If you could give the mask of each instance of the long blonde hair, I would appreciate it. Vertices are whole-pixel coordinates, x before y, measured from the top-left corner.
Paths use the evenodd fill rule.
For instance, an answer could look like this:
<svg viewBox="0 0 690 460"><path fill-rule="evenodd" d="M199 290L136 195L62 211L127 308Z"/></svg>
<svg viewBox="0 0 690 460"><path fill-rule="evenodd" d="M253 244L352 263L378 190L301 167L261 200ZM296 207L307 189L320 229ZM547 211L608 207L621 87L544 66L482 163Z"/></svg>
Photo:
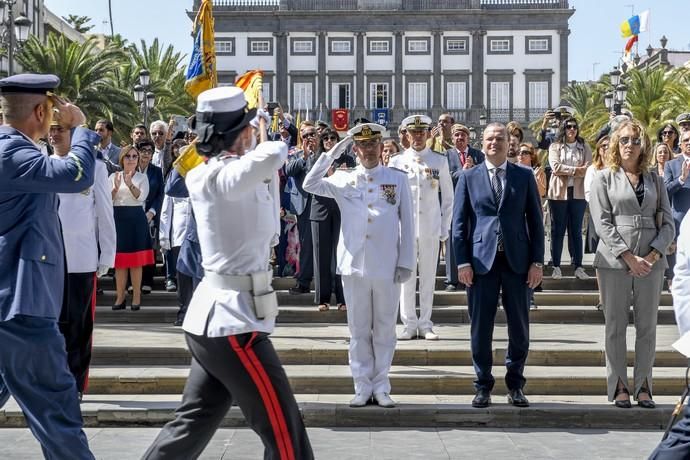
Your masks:
<svg viewBox="0 0 690 460"><path fill-rule="evenodd" d="M647 172L650 164L650 140L642 126L637 120L631 120L621 123L611 137L609 145L608 154L606 160L606 166L615 172L621 167L622 160L620 152L619 143L621 137L620 133L626 128L631 128L635 134L639 136L641 140L640 149L640 155L638 161L639 172L643 173Z"/></svg>

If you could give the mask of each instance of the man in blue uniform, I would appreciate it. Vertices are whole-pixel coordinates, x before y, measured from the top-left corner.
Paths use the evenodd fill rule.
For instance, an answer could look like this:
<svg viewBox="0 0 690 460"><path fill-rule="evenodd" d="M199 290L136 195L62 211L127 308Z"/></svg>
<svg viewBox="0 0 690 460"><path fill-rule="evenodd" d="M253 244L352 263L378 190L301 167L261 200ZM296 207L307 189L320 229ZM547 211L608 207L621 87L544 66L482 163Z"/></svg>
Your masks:
<svg viewBox="0 0 690 460"><path fill-rule="evenodd" d="M100 140L97 134L77 126L84 124L84 116L80 109L57 98L49 92L59 85L59 79L52 75L22 74L0 80L0 100L6 125L0 126L0 386L13 396L23 411L29 427L42 446L44 457L50 459L93 459L84 433L75 380L68 367L64 339L56 326L62 304L65 264L63 242L57 210L57 193L78 193L94 184L95 153L93 148ZM39 138L47 136L53 111L62 125L72 128L71 150L66 160L55 159L42 154L36 143Z"/></svg>

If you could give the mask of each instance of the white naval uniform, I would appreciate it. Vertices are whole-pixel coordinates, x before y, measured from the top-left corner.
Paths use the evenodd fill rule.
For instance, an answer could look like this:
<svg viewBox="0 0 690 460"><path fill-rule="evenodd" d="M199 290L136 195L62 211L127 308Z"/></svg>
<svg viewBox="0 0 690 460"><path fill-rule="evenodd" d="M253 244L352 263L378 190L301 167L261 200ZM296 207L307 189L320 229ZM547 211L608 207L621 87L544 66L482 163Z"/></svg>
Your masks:
<svg viewBox="0 0 690 460"><path fill-rule="evenodd" d="M677 325L681 336L690 333L690 213L688 213L682 221L677 242L676 264L674 268L674 275L671 290Z"/></svg>
<svg viewBox="0 0 690 460"><path fill-rule="evenodd" d="M67 264L67 273L89 273L96 272L99 266L113 267L116 253L116 236L111 189L106 167L103 161L96 161L94 185L79 193L58 194L60 201L58 211L61 223ZM51 155L53 158L66 160L68 156Z"/></svg>
<svg viewBox="0 0 690 460"><path fill-rule="evenodd" d="M447 239L452 221L453 197L453 187L448 165L447 157L428 148L419 152L410 147L402 153L390 159L389 166L401 170L407 174L411 190L415 231L415 264L412 278L403 284L400 299L400 317L406 329L414 334L419 328L420 334L432 328L431 316L440 241ZM420 315L418 319L415 306L415 294L417 265L419 272L419 293ZM440 189L441 195L440 203L438 194Z"/></svg>
<svg viewBox="0 0 690 460"><path fill-rule="evenodd" d="M214 157L190 171L185 179L196 220L204 271L225 275L246 275L257 272L266 272L269 268L270 244L280 232L275 193L271 193L269 182L277 179L277 172L287 157L287 146L281 142L263 142L254 150L240 157ZM256 317L251 292L222 289L214 287L204 278L194 292L183 325L185 331L194 335L210 337L223 337L257 331L272 334L276 317L268 317L261 320ZM233 230L231 235L226 233L229 228Z"/></svg>
<svg viewBox="0 0 690 460"><path fill-rule="evenodd" d="M413 270L415 264L413 248L414 232L409 183L403 173L380 166L369 170L360 165L351 171L339 170L329 177L324 177L333 161L332 155L328 152L321 155L305 178L303 188L310 193L335 199L341 211L342 219L337 252L337 271L342 277L350 335L349 360L356 393L366 395L390 392L389 372L396 343L396 324L399 288L394 279L396 267Z"/></svg>

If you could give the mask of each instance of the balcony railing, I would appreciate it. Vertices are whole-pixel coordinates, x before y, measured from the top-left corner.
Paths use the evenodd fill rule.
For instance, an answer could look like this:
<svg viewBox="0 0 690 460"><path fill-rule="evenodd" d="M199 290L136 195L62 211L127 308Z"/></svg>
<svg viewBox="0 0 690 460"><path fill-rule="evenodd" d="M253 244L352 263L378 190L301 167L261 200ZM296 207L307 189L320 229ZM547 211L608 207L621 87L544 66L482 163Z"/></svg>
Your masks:
<svg viewBox="0 0 690 460"><path fill-rule="evenodd" d="M569 9L569 0L212 0L214 9L220 11L274 11L278 10L297 11L362 11L377 10L400 11L453 10L480 9L490 10L505 9ZM193 10L197 12L201 0L194 0Z"/></svg>

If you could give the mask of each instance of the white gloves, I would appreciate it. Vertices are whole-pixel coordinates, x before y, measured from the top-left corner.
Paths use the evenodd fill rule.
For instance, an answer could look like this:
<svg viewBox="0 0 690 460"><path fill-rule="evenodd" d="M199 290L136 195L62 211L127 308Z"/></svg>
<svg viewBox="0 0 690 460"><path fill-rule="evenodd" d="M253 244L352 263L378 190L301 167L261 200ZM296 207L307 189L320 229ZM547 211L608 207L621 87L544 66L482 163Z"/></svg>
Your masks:
<svg viewBox="0 0 690 460"><path fill-rule="evenodd" d="M352 136L346 136L343 140L339 141L328 153L333 160L337 160L341 155L347 151L349 147L353 142Z"/></svg>
<svg viewBox="0 0 690 460"><path fill-rule="evenodd" d="M167 238L160 238L159 240L159 244L161 251L168 251L171 249L170 240Z"/></svg>
<svg viewBox="0 0 690 460"><path fill-rule="evenodd" d="M396 267L395 272L394 279L395 283L399 283L400 284L404 283L409 280L412 276L412 271L408 269L401 267Z"/></svg>
<svg viewBox="0 0 690 460"><path fill-rule="evenodd" d="M97 268L97 277L99 278L107 274L110 268L109 266L105 265L101 265L99 264Z"/></svg>
<svg viewBox="0 0 690 460"><path fill-rule="evenodd" d="M278 246L280 239L280 234L274 234L272 238L270 243L270 247L274 247Z"/></svg>
<svg viewBox="0 0 690 460"><path fill-rule="evenodd" d="M448 236L443 236L440 238L440 242L442 243L444 243L448 240Z"/></svg>
<svg viewBox="0 0 690 460"><path fill-rule="evenodd" d="M270 125L271 119L266 111L258 107L256 115L250 122L251 126L255 128L255 129L259 129L260 123L259 119L263 118L264 119L266 124L267 129Z"/></svg>

